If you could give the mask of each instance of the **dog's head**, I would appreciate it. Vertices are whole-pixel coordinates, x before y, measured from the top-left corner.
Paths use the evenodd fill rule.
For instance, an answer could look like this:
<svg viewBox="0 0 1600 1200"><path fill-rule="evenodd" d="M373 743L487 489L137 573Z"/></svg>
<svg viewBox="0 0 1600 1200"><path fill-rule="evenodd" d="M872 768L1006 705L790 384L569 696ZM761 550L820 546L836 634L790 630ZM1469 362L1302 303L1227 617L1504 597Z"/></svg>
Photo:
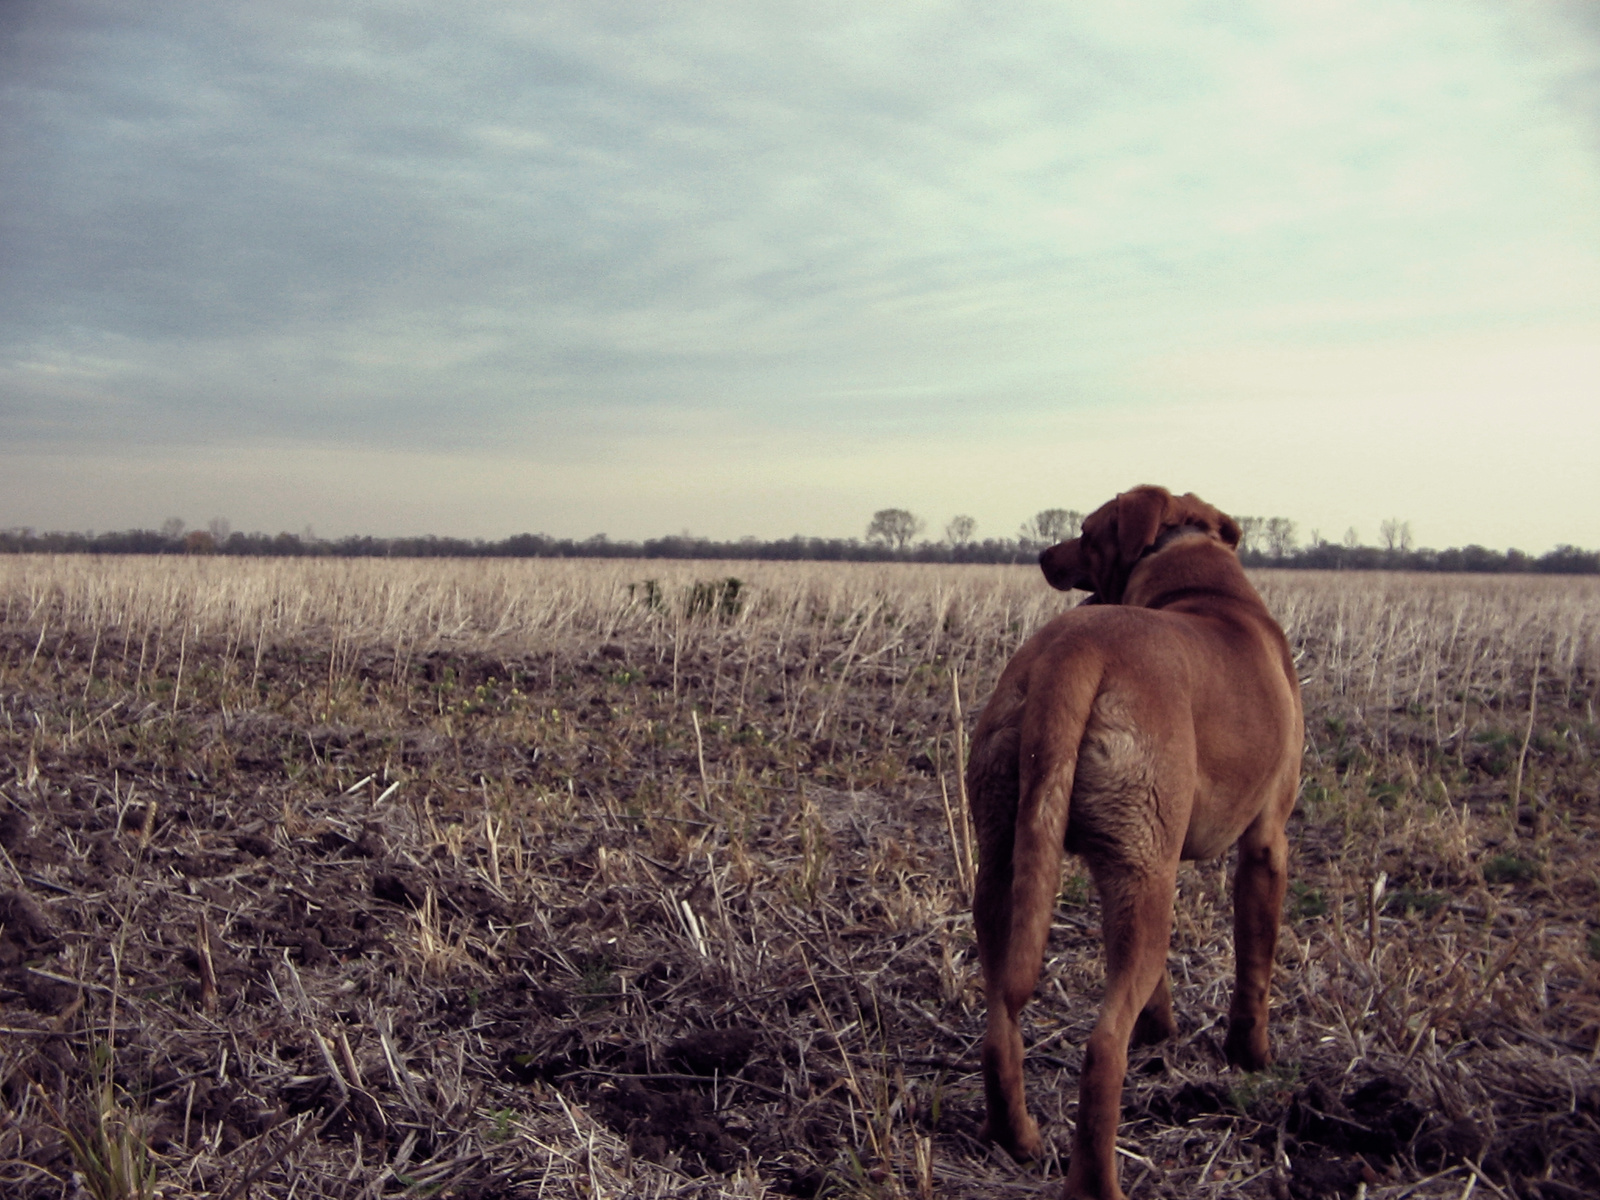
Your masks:
<svg viewBox="0 0 1600 1200"><path fill-rule="evenodd" d="M1087 603L1120 603L1129 576L1137 562L1171 531L1192 529L1236 550L1241 535L1238 523L1191 493L1176 497L1163 488L1144 485L1121 494L1085 519L1080 537L1050 547L1040 554L1040 564L1047 581L1058 590L1082 589L1095 593Z"/></svg>

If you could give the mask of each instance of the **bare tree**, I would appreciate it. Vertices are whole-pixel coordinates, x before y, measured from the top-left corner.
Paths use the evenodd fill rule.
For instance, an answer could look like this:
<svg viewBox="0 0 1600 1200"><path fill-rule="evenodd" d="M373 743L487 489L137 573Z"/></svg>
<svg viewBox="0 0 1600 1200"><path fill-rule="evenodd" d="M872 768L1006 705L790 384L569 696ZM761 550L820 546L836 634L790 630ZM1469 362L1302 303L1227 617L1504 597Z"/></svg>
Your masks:
<svg viewBox="0 0 1600 1200"><path fill-rule="evenodd" d="M1258 516L1244 516L1235 518L1240 529L1239 553L1244 553L1256 548L1256 539L1263 532L1265 524L1264 519Z"/></svg>
<svg viewBox="0 0 1600 1200"><path fill-rule="evenodd" d="M163 522L160 532L164 539L171 541L177 541L182 538L187 524L182 518L174 516Z"/></svg>
<svg viewBox="0 0 1600 1200"><path fill-rule="evenodd" d="M1078 535L1081 530L1083 514L1075 510L1061 509L1048 509L1041 511L1022 525L1019 535L1024 543L1040 548L1068 540Z"/></svg>
<svg viewBox="0 0 1600 1200"><path fill-rule="evenodd" d="M1380 534L1386 551L1408 552L1412 547L1412 534L1409 522L1402 522L1396 518L1390 518L1381 523Z"/></svg>
<svg viewBox="0 0 1600 1200"><path fill-rule="evenodd" d="M945 526L945 541L955 547L963 546L971 542L975 534L977 524L974 518L966 515L957 515Z"/></svg>
<svg viewBox="0 0 1600 1200"><path fill-rule="evenodd" d="M1295 548L1296 540L1296 522L1280 517L1274 517L1267 520L1264 532L1269 554L1275 558L1282 558Z"/></svg>
<svg viewBox="0 0 1600 1200"><path fill-rule="evenodd" d="M876 512L867 528L866 535L867 541L886 545L898 551L904 551L925 528L924 522L912 513L902 509L884 509Z"/></svg>
<svg viewBox="0 0 1600 1200"><path fill-rule="evenodd" d="M1342 539L1344 547L1348 549L1357 549L1360 545L1360 540L1358 530L1353 526L1349 526L1345 532Z"/></svg>
<svg viewBox="0 0 1600 1200"><path fill-rule="evenodd" d="M227 540L231 533L231 523L227 518L218 516L211 519L208 523L207 528L215 544L219 546Z"/></svg>

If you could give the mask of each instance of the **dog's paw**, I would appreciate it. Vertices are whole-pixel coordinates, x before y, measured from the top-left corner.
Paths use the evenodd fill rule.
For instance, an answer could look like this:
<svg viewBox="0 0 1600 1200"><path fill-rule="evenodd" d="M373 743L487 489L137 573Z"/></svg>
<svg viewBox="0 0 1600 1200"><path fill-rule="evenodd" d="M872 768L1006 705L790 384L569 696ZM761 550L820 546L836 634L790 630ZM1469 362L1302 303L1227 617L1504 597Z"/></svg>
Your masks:
<svg viewBox="0 0 1600 1200"><path fill-rule="evenodd" d="M1062 1200L1125 1200L1125 1193L1120 1189L1114 1160L1109 1167L1109 1173L1104 1165L1094 1169L1082 1169L1082 1151L1075 1151L1069 1163L1062 1193Z"/></svg>
<svg viewBox="0 0 1600 1200"><path fill-rule="evenodd" d="M1256 1071L1265 1069L1272 1062L1266 1029L1250 1019L1236 1019L1231 1021L1224 1045L1224 1053L1229 1064L1245 1070Z"/></svg>
<svg viewBox="0 0 1600 1200"><path fill-rule="evenodd" d="M1037 1121L1025 1114L1008 1128L996 1129L990 1120L985 1120L980 1130L980 1139L994 1143L1003 1149L1018 1162L1028 1161L1040 1157L1042 1152L1042 1139Z"/></svg>
<svg viewBox="0 0 1600 1200"><path fill-rule="evenodd" d="M1170 1011L1163 1014L1153 1013L1148 1009L1141 1012L1136 1021L1130 1040L1130 1047L1140 1047L1156 1045L1177 1035L1176 1023Z"/></svg>

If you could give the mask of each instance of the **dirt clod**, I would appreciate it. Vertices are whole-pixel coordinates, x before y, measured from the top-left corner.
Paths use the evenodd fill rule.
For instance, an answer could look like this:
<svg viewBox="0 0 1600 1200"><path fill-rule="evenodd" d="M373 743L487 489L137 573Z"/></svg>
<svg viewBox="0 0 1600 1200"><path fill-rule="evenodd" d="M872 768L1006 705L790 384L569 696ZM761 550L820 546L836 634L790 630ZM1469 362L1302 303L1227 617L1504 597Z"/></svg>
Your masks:
<svg viewBox="0 0 1600 1200"><path fill-rule="evenodd" d="M757 1030L740 1028L700 1030L668 1046L664 1053L664 1060L675 1069L702 1076L735 1074L745 1066L761 1036Z"/></svg>

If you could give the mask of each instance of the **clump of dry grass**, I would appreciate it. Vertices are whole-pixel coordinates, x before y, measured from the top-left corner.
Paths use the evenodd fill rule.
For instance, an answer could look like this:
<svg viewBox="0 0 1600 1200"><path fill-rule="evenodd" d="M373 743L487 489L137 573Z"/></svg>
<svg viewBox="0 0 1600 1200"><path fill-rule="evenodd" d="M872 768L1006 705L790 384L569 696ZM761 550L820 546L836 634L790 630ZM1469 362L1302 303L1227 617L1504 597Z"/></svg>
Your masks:
<svg viewBox="0 0 1600 1200"><path fill-rule="evenodd" d="M977 1142L981 1016L966 896L971 861L959 786L960 723L976 714L1006 656L1064 602L1026 568L604 562L275 562L0 559L0 892L0 1022L0 1184L20 1195L56 1195L73 1167L38 1098L82 1095L115 993L127 1008L115 1068L165 1195L542 1195L552 1187L600 1195L1034 1194L1061 1164L1019 1169ZM1594 724L1600 590L1590 581L1283 574L1259 577L1294 644L1307 699L1309 746L1292 897L1277 979L1279 1067L1259 1077L1227 1073L1215 1041L1231 972L1225 871L1206 863L1184 868L1172 962L1184 1037L1137 1060L1128 1094L1123 1181L1133 1195L1463 1195L1566 1196L1600 1184L1594 1129L1600 1104ZM1067 1144L1079 1057L1101 987L1096 905L1076 864L1069 864L1030 1030L1032 1084L1056 1145Z"/></svg>

